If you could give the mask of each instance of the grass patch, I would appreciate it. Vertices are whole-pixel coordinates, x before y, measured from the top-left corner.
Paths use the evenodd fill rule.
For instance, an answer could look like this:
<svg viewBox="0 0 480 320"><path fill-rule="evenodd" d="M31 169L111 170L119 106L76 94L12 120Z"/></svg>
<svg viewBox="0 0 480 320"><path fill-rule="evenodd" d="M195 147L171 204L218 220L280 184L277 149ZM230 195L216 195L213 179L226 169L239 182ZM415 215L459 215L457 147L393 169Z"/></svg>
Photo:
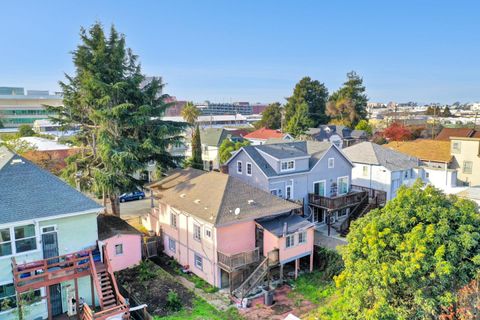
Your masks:
<svg viewBox="0 0 480 320"><path fill-rule="evenodd" d="M329 297L334 293L335 289L335 283L331 280L325 280L323 272L317 271L315 272L301 275L298 279L290 283L293 288L292 293L291 291L292 298L297 299L305 298L313 303L318 303Z"/></svg>
<svg viewBox="0 0 480 320"><path fill-rule="evenodd" d="M209 293L213 293L218 291L219 289L218 288L211 285L207 282L193 273L186 273L182 272L182 267L173 259L167 262L171 266L175 273L181 276L195 284L195 287L203 290L204 292Z"/></svg>
<svg viewBox="0 0 480 320"><path fill-rule="evenodd" d="M172 315L164 317L154 317L154 320L204 320L238 320L243 319L235 308L231 308L226 311L219 311L204 300L200 298L196 298L193 302L193 306L191 310L184 309Z"/></svg>

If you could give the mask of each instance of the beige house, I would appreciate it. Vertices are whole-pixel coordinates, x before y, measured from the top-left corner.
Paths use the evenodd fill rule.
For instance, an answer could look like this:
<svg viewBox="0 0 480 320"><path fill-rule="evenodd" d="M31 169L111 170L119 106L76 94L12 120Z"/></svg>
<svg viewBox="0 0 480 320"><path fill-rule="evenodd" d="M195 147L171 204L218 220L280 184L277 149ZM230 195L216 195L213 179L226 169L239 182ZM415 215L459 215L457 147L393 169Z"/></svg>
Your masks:
<svg viewBox="0 0 480 320"><path fill-rule="evenodd" d="M475 186L480 185L480 138L474 137L451 137L451 153L454 158L453 164L458 170L457 177L458 185Z"/></svg>

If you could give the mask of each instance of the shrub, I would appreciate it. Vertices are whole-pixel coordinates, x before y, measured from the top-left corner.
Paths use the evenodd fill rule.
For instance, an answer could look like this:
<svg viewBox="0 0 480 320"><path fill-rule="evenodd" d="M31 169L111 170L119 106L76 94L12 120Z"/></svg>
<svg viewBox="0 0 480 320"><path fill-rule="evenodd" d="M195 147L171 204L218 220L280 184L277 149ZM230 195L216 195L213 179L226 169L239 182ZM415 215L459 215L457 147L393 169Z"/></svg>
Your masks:
<svg viewBox="0 0 480 320"><path fill-rule="evenodd" d="M155 271L153 270L155 267L154 263L149 260L143 260L139 265L139 277L141 282L144 282L151 279L155 277L156 275Z"/></svg>
<svg viewBox="0 0 480 320"><path fill-rule="evenodd" d="M318 270L322 272L322 280L332 280L334 276L339 275L344 268L344 264L343 260L341 256L337 251L321 247L316 250L316 258L318 262Z"/></svg>
<svg viewBox="0 0 480 320"><path fill-rule="evenodd" d="M182 303L177 293L174 291L170 289L167 295L167 299L166 308L171 311L174 312L180 311L182 308Z"/></svg>

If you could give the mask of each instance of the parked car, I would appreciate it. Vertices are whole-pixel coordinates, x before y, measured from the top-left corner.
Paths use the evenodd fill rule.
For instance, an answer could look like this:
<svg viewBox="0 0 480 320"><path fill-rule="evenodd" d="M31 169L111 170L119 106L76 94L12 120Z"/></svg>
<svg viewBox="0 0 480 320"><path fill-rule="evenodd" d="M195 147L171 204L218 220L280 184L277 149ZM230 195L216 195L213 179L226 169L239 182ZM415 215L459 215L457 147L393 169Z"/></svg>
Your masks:
<svg viewBox="0 0 480 320"><path fill-rule="evenodd" d="M135 192L125 193L119 196L120 202L122 202L137 200L141 200L145 198L145 193L142 191L133 191Z"/></svg>

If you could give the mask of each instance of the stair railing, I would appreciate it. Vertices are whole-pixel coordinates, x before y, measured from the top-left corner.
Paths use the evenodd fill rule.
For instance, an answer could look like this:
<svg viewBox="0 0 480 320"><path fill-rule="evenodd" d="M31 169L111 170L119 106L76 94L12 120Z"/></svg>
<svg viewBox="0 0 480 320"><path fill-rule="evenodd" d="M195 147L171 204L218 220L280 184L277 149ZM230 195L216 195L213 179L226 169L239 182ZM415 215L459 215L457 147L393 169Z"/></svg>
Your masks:
<svg viewBox="0 0 480 320"><path fill-rule="evenodd" d="M365 194L360 202L353 208L345 219L341 224L339 228L339 232L342 233L349 229L350 224L353 219L360 216L356 214L359 212L357 212L360 207L366 203L367 203L367 207L369 206L368 199L369 197L367 192L365 192Z"/></svg>
<svg viewBox="0 0 480 320"><path fill-rule="evenodd" d="M104 263L106 267L106 270L110 278L110 280L114 288L115 296L118 304L127 305L125 298L120 294L116 281L113 270L111 266L109 257L108 252L104 245L103 249Z"/></svg>
<svg viewBox="0 0 480 320"><path fill-rule="evenodd" d="M103 308L104 304L103 303L103 295L97 273L96 268L91 250L89 253L90 262L89 260L90 265L91 275L93 277L94 281L93 281L98 294L99 302L101 308Z"/></svg>

